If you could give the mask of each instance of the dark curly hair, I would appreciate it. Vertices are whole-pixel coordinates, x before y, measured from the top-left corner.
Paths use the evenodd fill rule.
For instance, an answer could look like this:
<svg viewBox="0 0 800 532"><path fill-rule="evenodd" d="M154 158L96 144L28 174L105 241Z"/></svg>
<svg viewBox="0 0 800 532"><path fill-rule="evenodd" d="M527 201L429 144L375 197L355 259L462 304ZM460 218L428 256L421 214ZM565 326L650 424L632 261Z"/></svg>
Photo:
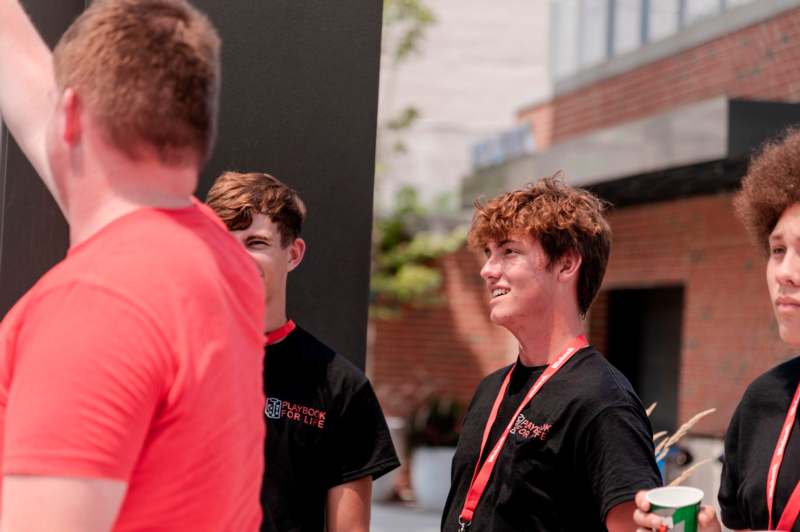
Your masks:
<svg viewBox="0 0 800 532"><path fill-rule="evenodd" d="M760 153L751 160L747 175L743 178L741 190L734 199L734 207L739 218L765 254L769 253L769 236L783 213L789 207L800 202L800 129L789 128L780 139L765 144Z"/></svg>
<svg viewBox="0 0 800 532"><path fill-rule="evenodd" d="M587 312L601 285L609 258L611 243L611 230L603 215L606 203L587 191L568 186L561 180L562 174L558 173L521 189L506 193L485 203L475 201L476 210L469 236L469 245L474 249L483 249L488 242L501 242L514 233L525 233L538 240L548 258L550 267L568 251L573 250L581 256L582 261L577 287L578 308L583 315Z"/></svg>
<svg viewBox="0 0 800 532"><path fill-rule="evenodd" d="M306 208L296 191L269 174L256 172L244 173L229 171L222 174L216 181L208 193L206 202L215 212L231 231L247 229L252 223L253 214L263 214L275 223L281 236L281 244L284 248L300 236L306 215Z"/></svg>

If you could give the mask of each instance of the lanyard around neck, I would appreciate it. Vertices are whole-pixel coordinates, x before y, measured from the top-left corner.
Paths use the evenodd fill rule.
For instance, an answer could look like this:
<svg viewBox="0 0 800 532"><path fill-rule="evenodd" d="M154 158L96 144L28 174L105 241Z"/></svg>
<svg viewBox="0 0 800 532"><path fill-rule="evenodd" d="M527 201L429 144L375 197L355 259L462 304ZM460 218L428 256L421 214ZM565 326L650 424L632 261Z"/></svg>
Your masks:
<svg viewBox="0 0 800 532"><path fill-rule="evenodd" d="M471 524L477 506L488 484L498 457L517 418L542 387L557 371L567 363L576 352L587 346L588 342L584 336L580 335L571 341L553 363L549 365L529 390L511 418L501 435L482 465L480 463L480 459L483 455L485 447L502 402L512 374L516 365L507 373L496 398L485 426L481 445L477 460L475 469L459 519L460 531L465 531Z"/></svg>
<svg viewBox="0 0 800 532"><path fill-rule="evenodd" d="M800 400L800 384L799 382L791 402L772 457L767 478L767 501L769 521L769 529L773 531L773 508L775 488L787 445L794 425ZM800 514L800 480L798 480L789 498L775 530L782 531L790 531Z"/></svg>
<svg viewBox="0 0 800 532"><path fill-rule="evenodd" d="M296 328L296 324L293 320L289 319L286 323L277 329L267 332L265 336L266 338L266 345L268 346L279 342L284 339Z"/></svg>

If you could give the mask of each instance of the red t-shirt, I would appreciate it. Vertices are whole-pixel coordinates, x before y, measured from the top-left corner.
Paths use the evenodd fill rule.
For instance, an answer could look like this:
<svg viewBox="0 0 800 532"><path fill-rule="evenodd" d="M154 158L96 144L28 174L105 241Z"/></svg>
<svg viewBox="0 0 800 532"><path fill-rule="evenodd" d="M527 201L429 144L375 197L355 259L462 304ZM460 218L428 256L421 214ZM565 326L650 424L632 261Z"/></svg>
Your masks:
<svg viewBox="0 0 800 532"><path fill-rule="evenodd" d="M259 492L262 479L264 426L262 417L263 289L256 267L248 255L207 208L196 203L189 208L170 210L144 208L115 220L86 241L72 248L64 260L49 271L11 310L0 327L0 452L3 474L17 474L115 479L129 483L114 531L256 531L260 522Z"/></svg>

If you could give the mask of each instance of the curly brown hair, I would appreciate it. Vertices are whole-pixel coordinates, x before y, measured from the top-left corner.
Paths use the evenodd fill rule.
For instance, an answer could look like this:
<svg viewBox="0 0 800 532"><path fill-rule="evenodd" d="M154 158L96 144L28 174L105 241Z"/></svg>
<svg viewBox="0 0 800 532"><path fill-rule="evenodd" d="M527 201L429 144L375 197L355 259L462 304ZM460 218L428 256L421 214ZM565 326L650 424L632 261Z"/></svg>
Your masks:
<svg viewBox="0 0 800 532"><path fill-rule="evenodd" d="M206 202L215 212L231 231L244 230L251 226L254 213L265 215L276 224L281 237L281 244L284 248L300 236L306 215L306 207L296 191L286 185L276 178L266 173L242 173L229 171L222 174L216 181L208 193Z"/></svg>
<svg viewBox="0 0 800 532"><path fill-rule="evenodd" d="M742 188L734 199L734 207L739 218L765 254L769 253L769 236L783 213L789 207L800 202L800 129L790 128L777 140L765 144L760 153L751 160L747 175L742 179Z"/></svg>
<svg viewBox="0 0 800 532"><path fill-rule="evenodd" d="M485 203L475 202L476 211L469 235L469 245L474 249L483 249L488 242L501 242L513 234L528 234L539 241L549 260L548 269L569 250L577 252L582 259L577 287L578 308L582 316L587 312L601 285L609 258L611 242L611 230L603 215L607 204L586 190L570 187L561 180L561 174L557 173L521 189L506 193Z"/></svg>

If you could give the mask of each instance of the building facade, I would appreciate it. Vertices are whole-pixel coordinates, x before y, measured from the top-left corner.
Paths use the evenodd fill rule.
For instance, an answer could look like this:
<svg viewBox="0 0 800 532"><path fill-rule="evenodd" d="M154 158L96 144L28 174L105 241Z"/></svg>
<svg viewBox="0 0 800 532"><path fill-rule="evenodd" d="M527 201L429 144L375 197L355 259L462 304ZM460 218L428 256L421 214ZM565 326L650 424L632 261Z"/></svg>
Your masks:
<svg viewBox="0 0 800 532"><path fill-rule="evenodd" d="M551 2L551 51L552 97L521 107L517 114L518 125L530 125L535 152L474 169L463 181L462 204L466 210L478 196L491 196L562 169L570 184L589 188L612 204L608 216L615 238L603 287L586 321L591 339L629 378L645 403L660 402L652 418L654 430L673 430L696 412L714 407L718 410L697 425L686 445L696 458L720 456L723 433L748 382L792 354L779 340L765 284L765 260L734 215L731 201L752 154L764 142L800 120L800 2L795 0L765 2L741 0L558 0ZM454 324L465 323L473 342L452 343L405 369L432 368L435 357L442 370L430 371L428 381L440 384L441 392L467 397L466 387L514 357L513 345L492 328L479 304L467 305L463 300L485 301L488 297L478 278L479 261L464 250L443 260L447 291L453 282L471 292L452 297L442 310L409 310L410 321L377 325L374 376L378 386L405 377L403 371L386 372L381 362L396 337L404 337L411 351L417 352L432 339L450 336ZM720 466L715 462L697 473L692 481L714 498ZM424 312L447 316L447 320L429 329L410 326Z"/></svg>

